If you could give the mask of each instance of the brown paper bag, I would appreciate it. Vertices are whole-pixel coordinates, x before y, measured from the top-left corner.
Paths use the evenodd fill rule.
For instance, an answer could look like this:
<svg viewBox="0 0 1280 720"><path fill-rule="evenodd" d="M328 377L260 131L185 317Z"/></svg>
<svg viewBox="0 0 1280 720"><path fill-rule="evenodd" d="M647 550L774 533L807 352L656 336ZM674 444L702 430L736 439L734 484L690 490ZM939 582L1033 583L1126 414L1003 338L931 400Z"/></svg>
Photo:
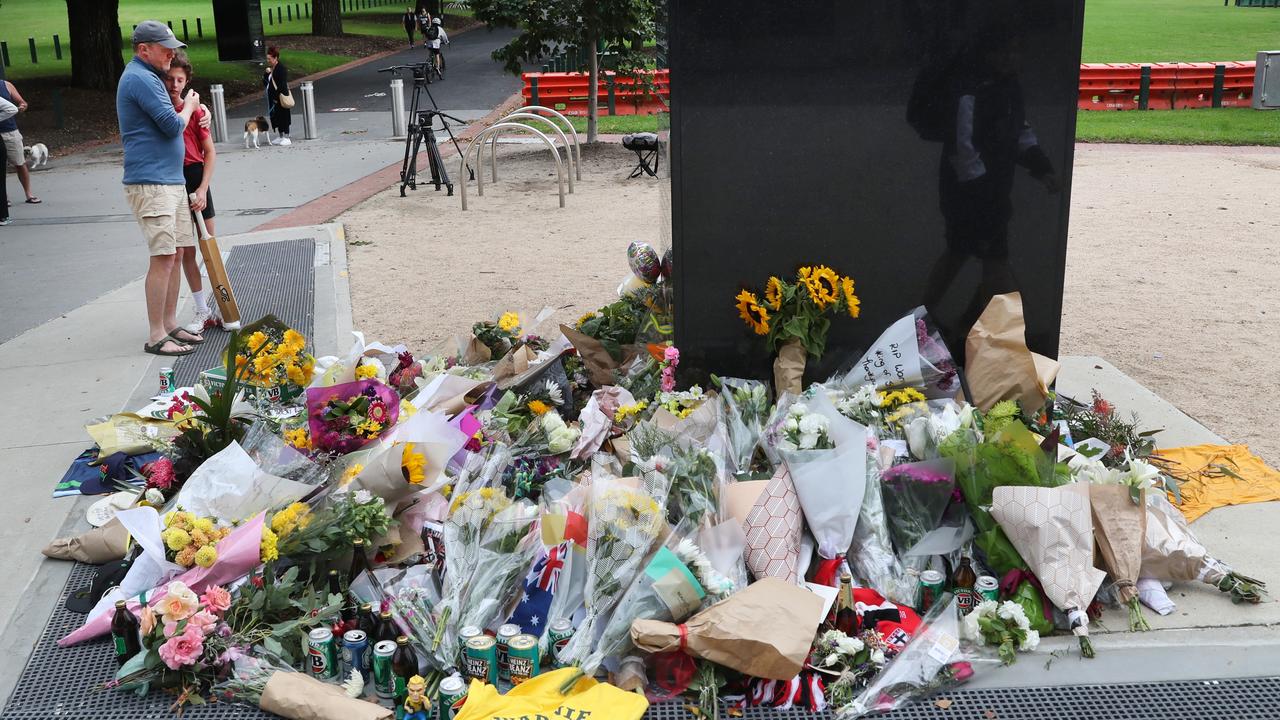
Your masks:
<svg viewBox="0 0 1280 720"><path fill-rule="evenodd" d="M994 296L978 320L970 330L966 342L966 373L974 404L984 412L1002 400L1019 400L1027 412L1043 405L1048 395L1048 387L1057 375L1059 365L1057 361L1031 352L1026 345L1023 307L1020 292Z"/></svg>
<svg viewBox="0 0 1280 720"><path fill-rule="evenodd" d="M754 677L778 680L791 680L802 670L823 614L823 600L813 592L776 578L763 578L737 593L697 614L684 623L685 634L676 624L644 619L634 621L631 628L632 639L639 649L652 653L682 650L691 656L711 661Z"/></svg>
<svg viewBox="0 0 1280 720"><path fill-rule="evenodd" d="M784 342L780 348L774 363L774 383L775 395L779 396L786 391L799 396L803 389L803 378L806 362L806 355L803 345L800 340L793 338Z"/></svg>
<svg viewBox="0 0 1280 720"><path fill-rule="evenodd" d="M614 372L617 368L618 364L601 343L597 340L578 331L567 325L561 324L560 329L564 336L572 345L581 358L588 373L591 383L597 387L602 387L614 384Z"/></svg>
<svg viewBox="0 0 1280 720"><path fill-rule="evenodd" d="M1140 497L1138 504L1132 499L1129 487L1121 485L1095 485L1089 485L1090 502L1094 523L1094 536L1097 548L1109 573L1115 582L1121 602L1128 603L1137 598L1136 584L1142 564L1142 552L1146 522L1145 497Z"/></svg>
<svg viewBox="0 0 1280 720"><path fill-rule="evenodd" d="M74 560L90 564L98 565L123 558L126 552L129 534L117 518L113 518L101 527L92 529L76 537L54 539L41 551L45 556L55 559Z"/></svg>
<svg viewBox="0 0 1280 720"><path fill-rule="evenodd" d="M388 720L394 716L393 710L360 699L350 698L340 686L324 683L303 673L279 671L270 676L258 704L261 709L273 713L289 720Z"/></svg>
<svg viewBox="0 0 1280 720"><path fill-rule="evenodd" d="M465 365L472 366L479 365L492 360L492 351L482 342L473 335L469 340L464 350L462 358Z"/></svg>

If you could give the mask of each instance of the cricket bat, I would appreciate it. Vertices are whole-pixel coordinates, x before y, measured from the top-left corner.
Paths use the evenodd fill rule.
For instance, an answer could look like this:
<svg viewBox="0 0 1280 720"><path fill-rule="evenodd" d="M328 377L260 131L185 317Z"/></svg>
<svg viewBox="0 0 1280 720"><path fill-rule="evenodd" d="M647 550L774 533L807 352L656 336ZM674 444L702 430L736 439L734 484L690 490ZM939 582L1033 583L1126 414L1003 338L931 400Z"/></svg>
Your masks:
<svg viewBox="0 0 1280 720"><path fill-rule="evenodd" d="M193 212L198 230L198 244L203 257L212 293L223 321L223 327L228 330L237 330L241 328L240 314L233 290L226 272L216 238L209 234L201 212ZM190 198L193 202L196 196L192 194Z"/></svg>

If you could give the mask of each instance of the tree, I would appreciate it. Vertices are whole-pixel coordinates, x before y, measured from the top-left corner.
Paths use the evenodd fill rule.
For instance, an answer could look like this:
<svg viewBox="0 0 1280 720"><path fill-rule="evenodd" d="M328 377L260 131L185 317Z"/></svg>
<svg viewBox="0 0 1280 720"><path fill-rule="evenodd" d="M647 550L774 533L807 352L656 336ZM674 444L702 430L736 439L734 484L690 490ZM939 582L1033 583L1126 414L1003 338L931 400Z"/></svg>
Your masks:
<svg viewBox="0 0 1280 720"><path fill-rule="evenodd" d="M507 70L519 76L524 64L551 56L559 46L575 46L586 51L589 65L588 90L588 142L595 142L597 138L599 63L598 45L602 40L612 42L647 34L654 18L654 0L471 0L474 17L490 26L519 27L521 33L506 45L493 52L493 58L503 62ZM620 55L620 67L639 65L637 54L628 51L620 41L616 47Z"/></svg>
<svg viewBox="0 0 1280 720"><path fill-rule="evenodd" d="M341 0L312 0L312 35L336 37L343 34L341 11Z"/></svg>
<svg viewBox="0 0 1280 720"><path fill-rule="evenodd" d="M124 69L121 30L118 17L119 0L66 0L67 6L72 76L71 84L76 87L103 90L114 90Z"/></svg>

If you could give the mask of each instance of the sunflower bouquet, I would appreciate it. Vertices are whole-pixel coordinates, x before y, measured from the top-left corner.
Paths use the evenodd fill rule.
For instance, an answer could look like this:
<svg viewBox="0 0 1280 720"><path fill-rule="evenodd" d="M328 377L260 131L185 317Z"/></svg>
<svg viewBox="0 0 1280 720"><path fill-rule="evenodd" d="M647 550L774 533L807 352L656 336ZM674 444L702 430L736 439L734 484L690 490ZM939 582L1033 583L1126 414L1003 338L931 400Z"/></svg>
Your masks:
<svg viewBox="0 0 1280 720"><path fill-rule="evenodd" d="M846 312L852 319L860 315L860 301L855 292L853 279L839 274L825 265L799 267L794 284L772 275L766 283L763 302L751 289L742 289L735 298L740 317L755 334L765 336L769 350L778 354L775 364L775 391L798 393L802 388L802 379L806 355L817 359L823 355L830 324L827 314Z"/></svg>
<svg viewBox="0 0 1280 720"><path fill-rule="evenodd" d="M315 358L306 351L307 338L273 316L269 315L245 328L247 335L245 343L235 357L235 365L246 383L266 389L279 388L288 390L274 395L271 399L278 400L283 394L288 399L295 396L310 383L314 372Z"/></svg>

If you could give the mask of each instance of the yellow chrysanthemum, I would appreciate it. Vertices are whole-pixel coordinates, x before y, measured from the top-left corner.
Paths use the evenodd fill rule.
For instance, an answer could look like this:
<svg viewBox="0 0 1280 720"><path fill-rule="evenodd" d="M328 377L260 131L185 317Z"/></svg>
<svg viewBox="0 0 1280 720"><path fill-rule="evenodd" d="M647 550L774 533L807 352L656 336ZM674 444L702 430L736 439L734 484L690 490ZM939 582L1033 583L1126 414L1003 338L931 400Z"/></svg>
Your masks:
<svg viewBox="0 0 1280 720"><path fill-rule="evenodd" d="M841 287L847 311L850 317L854 318L858 318L860 314L860 300L854 290L854 282L852 278L848 277L841 278Z"/></svg>
<svg viewBox="0 0 1280 720"><path fill-rule="evenodd" d="M374 378L377 376L377 368L371 364L362 364L356 368L355 375L356 379L359 380Z"/></svg>
<svg viewBox="0 0 1280 720"><path fill-rule="evenodd" d="M364 467L362 464L356 463L346 469L340 481L340 486L346 486L357 476L363 471Z"/></svg>
<svg viewBox="0 0 1280 720"><path fill-rule="evenodd" d="M765 293L765 299L768 305L775 311L781 308L783 288L782 283L779 278L772 276L767 281Z"/></svg>
<svg viewBox="0 0 1280 720"><path fill-rule="evenodd" d="M281 345L291 353L296 353L302 350L305 346L306 341L305 336L292 329L289 329L284 332Z"/></svg>
<svg viewBox="0 0 1280 720"><path fill-rule="evenodd" d="M736 297L738 309L740 316L757 335L766 335L769 331L769 315L766 309L760 305L758 299L753 292L743 289Z"/></svg>
<svg viewBox="0 0 1280 720"><path fill-rule="evenodd" d="M528 409L537 416L545 415L552 408L548 404L540 400L532 400L527 405Z"/></svg>
<svg viewBox="0 0 1280 720"><path fill-rule="evenodd" d="M260 375L265 375L277 364L278 359L270 349L271 345L268 345L268 350L256 356L253 361L254 371Z"/></svg>
<svg viewBox="0 0 1280 720"><path fill-rule="evenodd" d="M210 534L214 532L215 526L212 519L204 517L194 519L192 525L194 530L200 531L206 534Z"/></svg>
<svg viewBox="0 0 1280 720"><path fill-rule="evenodd" d="M191 543L197 547L199 547L210 544L211 540L210 536L204 532L198 529L193 529L190 533Z"/></svg>
<svg viewBox="0 0 1280 720"><path fill-rule="evenodd" d="M312 449L312 445L309 433L306 427L301 427L284 431L284 438L286 443L298 450L306 452Z"/></svg>
<svg viewBox="0 0 1280 720"><path fill-rule="evenodd" d="M415 443L406 443L402 453L402 471L405 479L409 484L418 485L422 484L425 479L426 458L425 454L414 451Z"/></svg>
<svg viewBox="0 0 1280 720"><path fill-rule="evenodd" d="M191 536L184 530L180 528L172 527L162 533L162 537L167 547L174 552L178 552L189 546L191 542Z"/></svg>
<svg viewBox="0 0 1280 720"><path fill-rule="evenodd" d="M519 329L520 323L519 315L514 312L507 312L502 314L498 322L498 326L502 331L510 333L514 332Z"/></svg>
<svg viewBox="0 0 1280 720"><path fill-rule="evenodd" d="M277 545L278 541L278 537L271 529L263 526L260 554L261 561L265 563L274 561L279 557Z"/></svg>
<svg viewBox="0 0 1280 720"><path fill-rule="evenodd" d="M215 548L211 545L206 545L201 547L195 552L194 559L195 564L206 569L210 567L217 561L217 553Z"/></svg>
<svg viewBox="0 0 1280 720"><path fill-rule="evenodd" d="M802 281L808 291L810 298L820 310L837 301L837 292L839 288L839 276L831 269L823 265L812 268L802 268Z"/></svg>
<svg viewBox="0 0 1280 720"><path fill-rule="evenodd" d="M285 374L288 380L293 384L301 386L308 383L308 379L300 366L292 363L285 364Z"/></svg>
<svg viewBox="0 0 1280 720"><path fill-rule="evenodd" d="M194 563L197 550L194 546L189 545L178 552L175 557L174 562L180 566L187 568L191 567Z"/></svg>
<svg viewBox="0 0 1280 720"><path fill-rule="evenodd" d="M247 339L247 347L250 353L256 352L260 348L268 342L268 337L261 331L256 331Z"/></svg>

